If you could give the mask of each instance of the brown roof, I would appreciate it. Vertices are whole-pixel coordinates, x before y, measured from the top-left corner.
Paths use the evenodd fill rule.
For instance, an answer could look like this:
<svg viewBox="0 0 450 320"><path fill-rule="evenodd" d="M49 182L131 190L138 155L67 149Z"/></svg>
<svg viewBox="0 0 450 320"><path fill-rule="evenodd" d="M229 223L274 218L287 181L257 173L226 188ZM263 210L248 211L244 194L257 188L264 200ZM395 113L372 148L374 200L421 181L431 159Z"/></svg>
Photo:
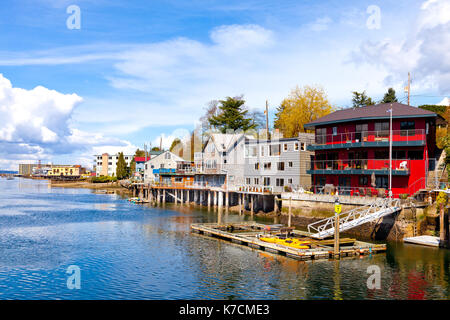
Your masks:
<svg viewBox="0 0 450 320"><path fill-rule="evenodd" d="M311 127L328 124L339 122L345 122L361 120L380 119L389 119L389 114L386 110L390 110L392 104L393 113L393 118L431 117L437 117L436 113L430 112L430 111L407 105L399 103L385 103L376 105L354 108L349 108L336 111L309 123L304 125L307 127Z"/></svg>

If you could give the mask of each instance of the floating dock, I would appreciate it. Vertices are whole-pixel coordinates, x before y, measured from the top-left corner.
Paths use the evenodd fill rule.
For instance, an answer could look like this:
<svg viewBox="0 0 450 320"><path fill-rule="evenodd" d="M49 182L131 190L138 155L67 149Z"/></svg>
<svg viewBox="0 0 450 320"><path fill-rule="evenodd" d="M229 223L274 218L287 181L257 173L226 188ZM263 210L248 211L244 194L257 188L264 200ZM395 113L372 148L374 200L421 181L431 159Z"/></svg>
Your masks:
<svg viewBox="0 0 450 320"><path fill-rule="evenodd" d="M424 236L420 236L405 238L402 240L406 243L414 244L419 245L435 247L439 247L440 245L440 241L439 237L438 237L423 235Z"/></svg>
<svg viewBox="0 0 450 320"><path fill-rule="evenodd" d="M220 224L214 223L192 224L191 229L193 232L230 241L257 249L274 253L300 260L321 259L329 259L334 257L333 239L329 240L319 240L311 238L308 232L296 230L289 230L289 237L304 240L308 240L311 244L309 249L299 249L280 244L267 242L260 240L258 236L265 235L276 235L282 233L284 228L280 225L266 225L252 222L240 223ZM386 244L373 244L356 240L355 239L344 238L340 240L340 257L348 257L365 255L386 252Z"/></svg>

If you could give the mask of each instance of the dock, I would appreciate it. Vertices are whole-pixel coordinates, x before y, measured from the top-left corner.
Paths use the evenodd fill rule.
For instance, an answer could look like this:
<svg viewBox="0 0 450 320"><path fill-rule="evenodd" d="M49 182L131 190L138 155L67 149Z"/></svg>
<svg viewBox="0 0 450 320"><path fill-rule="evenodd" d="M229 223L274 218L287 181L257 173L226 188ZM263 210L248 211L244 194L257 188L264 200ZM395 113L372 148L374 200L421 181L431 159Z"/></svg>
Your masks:
<svg viewBox="0 0 450 320"><path fill-rule="evenodd" d="M440 241L439 237L423 235L421 236L420 236L405 238L402 240L406 243L414 244L419 245L435 247L439 247L440 245Z"/></svg>
<svg viewBox="0 0 450 320"><path fill-rule="evenodd" d="M275 243L266 242L259 239L259 235L273 235L282 232L283 228L279 225L266 225L253 222L246 222L242 223L221 224L213 223L191 224L191 231L203 235L230 241L245 246L260 250L282 255L299 260L331 259L335 258L334 253L333 240L321 240L313 239L308 232L296 230L290 230L289 235L292 238L297 238L303 240L308 240L311 244L309 249L299 249L284 245ZM386 251L386 244L374 244L351 239L345 238L340 240L340 257L356 257L384 252Z"/></svg>

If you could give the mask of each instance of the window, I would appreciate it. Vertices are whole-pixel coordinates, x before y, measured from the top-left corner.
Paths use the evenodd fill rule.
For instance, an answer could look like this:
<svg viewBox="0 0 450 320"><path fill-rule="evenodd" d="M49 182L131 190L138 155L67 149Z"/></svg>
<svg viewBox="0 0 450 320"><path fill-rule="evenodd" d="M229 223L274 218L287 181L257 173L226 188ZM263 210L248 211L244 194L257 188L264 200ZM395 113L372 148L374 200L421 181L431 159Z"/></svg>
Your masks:
<svg viewBox="0 0 450 320"><path fill-rule="evenodd" d="M369 179L368 178L367 176L360 176L359 179L359 185L362 186L367 186L368 184Z"/></svg>
<svg viewBox="0 0 450 320"><path fill-rule="evenodd" d="M183 182L183 178L181 177L175 177L175 182L179 183Z"/></svg>
<svg viewBox="0 0 450 320"><path fill-rule="evenodd" d="M406 136L415 135L415 122L413 121L402 121L400 124L401 136Z"/></svg>
<svg viewBox="0 0 450 320"><path fill-rule="evenodd" d="M285 165L285 163L283 162L278 162L277 167L278 170L280 171L284 171Z"/></svg>
<svg viewBox="0 0 450 320"><path fill-rule="evenodd" d="M271 168L271 162L267 162L269 163L264 163L264 170L270 170Z"/></svg>
<svg viewBox="0 0 450 320"><path fill-rule="evenodd" d="M246 184L249 185L251 184L251 178L246 178Z"/></svg>
<svg viewBox="0 0 450 320"><path fill-rule="evenodd" d="M332 130L333 137L334 136L338 135L337 134L337 127L333 127Z"/></svg>
<svg viewBox="0 0 450 320"><path fill-rule="evenodd" d="M376 122L375 125L375 131L384 131L389 130L389 122Z"/></svg>
<svg viewBox="0 0 450 320"><path fill-rule="evenodd" d="M291 169L293 167L293 163L291 160L289 163L288 161L288 165Z"/></svg>
<svg viewBox="0 0 450 320"><path fill-rule="evenodd" d="M171 159L171 155L168 151L165 155L165 159Z"/></svg>
<svg viewBox="0 0 450 320"><path fill-rule="evenodd" d="M226 158L225 160L224 158L223 163L226 164L227 162Z"/></svg>
<svg viewBox="0 0 450 320"><path fill-rule="evenodd" d="M375 159L388 159L389 157L389 152L387 151L375 151L374 156Z"/></svg>
<svg viewBox="0 0 450 320"><path fill-rule="evenodd" d="M257 157L257 146L246 146L245 153L245 157Z"/></svg>
<svg viewBox="0 0 450 320"><path fill-rule="evenodd" d="M112 165L112 162L108 162L108 165Z"/></svg>
<svg viewBox="0 0 450 320"><path fill-rule="evenodd" d="M111 155L110 157L108 157L109 160L113 160L112 159Z"/></svg>
<svg viewBox="0 0 450 320"><path fill-rule="evenodd" d="M260 168L259 162L255 163L254 166L255 170L259 170Z"/></svg>
<svg viewBox="0 0 450 320"><path fill-rule="evenodd" d="M264 177L264 178L263 182L264 186L269 186L270 184L270 177Z"/></svg>
<svg viewBox="0 0 450 320"><path fill-rule="evenodd" d="M393 159L406 159L406 151L402 150L393 150Z"/></svg>
<svg viewBox="0 0 450 320"><path fill-rule="evenodd" d="M264 151L265 147L263 146L261 146L260 149L261 157L265 156L264 155Z"/></svg>
<svg viewBox="0 0 450 320"><path fill-rule="evenodd" d="M275 144L277 145L270 145L269 150L269 155L272 156L279 156L280 154L280 144Z"/></svg>
<svg viewBox="0 0 450 320"><path fill-rule="evenodd" d="M254 178L254 183L255 185L259 185L259 178Z"/></svg>
<svg viewBox="0 0 450 320"><path fill-rule="evenodd" d="M389 137L389 122L377 122L376 121L375 126L376 135L381 138L385 138Z"/></svg>
<svg viewBox="0 0 450 320"><path fill-rule="evenodd" d="M289 144L285 143L283 145L283 151L287 151L288 149L288 145Z"/></svg>
<svg viewBox="0 0 450 320"><path fill-rule="evenodd" d="M386 176L377 176L376 179L376 188L383 188L387 189L388 187L388 177Z"/></svg>
<svg viewBox="0 0 450 320"><path fill-rule="evenodd" d="M281 179L277 178L276 181L276 186L282 186L280 187L284 186L284 179L280 178Z"/></svg>
<svg viewBox="0 0 450 320"><path fill-rule="evenodd" d="M292 184L293 183L293 179L291 178L288 179L288 184Z"/></svg>
<svg viewBox="0 0 450 320"><path fill-rule="evenodd" d="M421 151L408 151L408 158L411 160L423 160L423 152Z"/></svg>
<svg viewBox="0 0 450 320"><path fill-rule="evenodd" d="M160 165L160 168L164 168L164 164L162 162Z"/></svg>
<svg viewBox="0 0 450 320"><path fill-rule="evenodd" d="M297 151L299 150L299 144L300 143L296 142L294 144L294 150Z"/></svg>
<svg viewBox="0 0 450 320"><path fill-rule="evenodd" d="M316 144L325 144L326 142L326 128L317 128L316 130L315 141L316 139Z"/></svg>
<svg viewBox="0 0 450 320"><path fill-rule="evenodd" d="M430 133L429 132L429 124L427 121L426 126L426 134Z"/></svg>
<svg viewBox="0 0 450 320"><path fill-rule="evenodd" d="M302 151L306 151L306 143L302 142L301 145L301 149Z"/></svg>

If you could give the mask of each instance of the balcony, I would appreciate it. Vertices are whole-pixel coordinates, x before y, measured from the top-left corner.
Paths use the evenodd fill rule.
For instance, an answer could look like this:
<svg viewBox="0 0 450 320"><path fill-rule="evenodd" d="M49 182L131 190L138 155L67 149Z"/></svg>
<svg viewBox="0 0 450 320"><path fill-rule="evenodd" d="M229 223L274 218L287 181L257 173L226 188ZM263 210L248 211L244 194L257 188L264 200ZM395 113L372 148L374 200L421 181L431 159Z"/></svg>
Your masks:
<svg viewBox="0 0 450 320"><path fill-rule="evenodd" d="M309 174L349 174L370 175L373 173L380 175L389 175L389 159L360 159L358 160L320 160L311 162L311 169L306 171ZM396 160L392 159L392 175L402 175L404 176L409 175L410 160Z"/></svg>
<svg viewBox="0 0 450 320"><path fill-rule="evenodd" d="M315 144L309 145L306 149L310 151L332 149L347 148L370 147L389 147L389 130L385 130L383 131L369 131L357 132L341 133L334 135L315 135ZM394 147L407 146L424 146L426 143L426 134L424 129L415 129L413 130L392 130L392 144Z"/></svg>

